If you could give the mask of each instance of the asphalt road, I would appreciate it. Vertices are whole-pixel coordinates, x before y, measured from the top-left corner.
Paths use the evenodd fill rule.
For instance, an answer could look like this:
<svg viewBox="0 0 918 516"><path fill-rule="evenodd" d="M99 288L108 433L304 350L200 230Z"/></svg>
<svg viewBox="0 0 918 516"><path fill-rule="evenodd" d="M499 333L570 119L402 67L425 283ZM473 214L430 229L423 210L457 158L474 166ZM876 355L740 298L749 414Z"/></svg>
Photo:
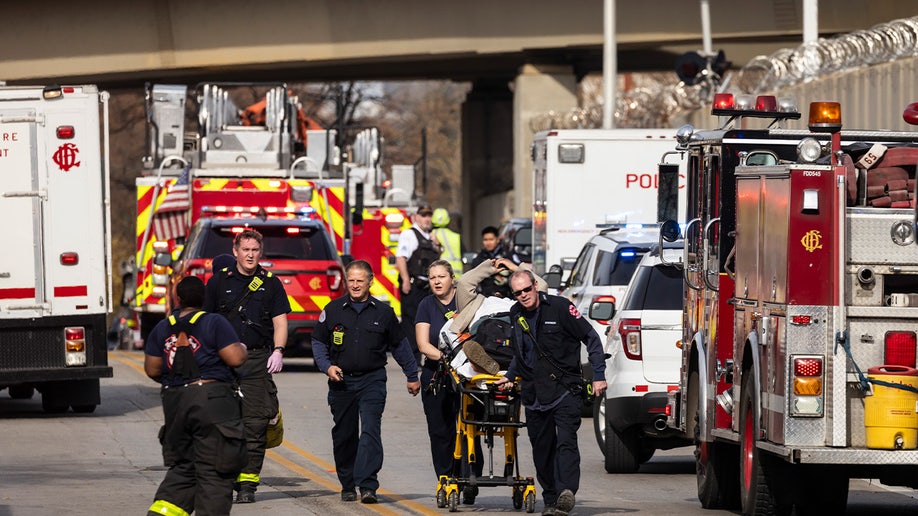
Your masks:
<svg viewBox="0 0 918 516"><path fill-rule="evenodd" d="M116 376L102 381L102 403L93 414L44 415L38 394L31 400L13 400L0 392L0 516L25 515L109 515L144 514L164 473L156 433L163 420L157 386L142 374L142 353L130 351L114 351L109 354ZM313 372L310 359L287 359L284 372L276 375L285 419L285 444L268 452L257 503L233 506L233 514L244 515L444 514L449 510L436 508L434 479L420 399L408 396L401 372L392 364L389 369L389 395L383 425L385 459L381 477L381 504L340 503L331 450L331 417L324 398L327 391L324 376ZM732 512L703 510L696 499L691 449L683 448L659 453L635 475L606 475L589 419L584 419L579 435L582 454L582 480L574 515L640 514L645 515L718 515ZM847 514L897 516L918 513L918 496L913 490L892 490L867 481L852 480ZM513 508L510 487L483 487L475 506L459 505L459 513L491 514L524 513ZM525 429L518 439L521 475L535 476ZM495 448L500 458L504 444L498 439ZM495 471L502 470L502 459L495 459ZM536 515L543 507L539 496Z"/></svg>

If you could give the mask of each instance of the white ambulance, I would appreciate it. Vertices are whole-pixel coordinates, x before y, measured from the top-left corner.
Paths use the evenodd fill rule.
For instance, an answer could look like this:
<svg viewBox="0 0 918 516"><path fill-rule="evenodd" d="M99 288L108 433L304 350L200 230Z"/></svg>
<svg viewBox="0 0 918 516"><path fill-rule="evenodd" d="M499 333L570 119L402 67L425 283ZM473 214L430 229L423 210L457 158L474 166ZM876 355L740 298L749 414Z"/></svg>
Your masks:
<svg viewBox="0 0 918 516"><path fill-rule="evenodd" d="M42 405L46 412L62 412L72 407L75 412L92 412L100 402L99 379L112 376L112 368L107 365L106 316L111 310L111 259L108 136L108 94L91 85L75 86L0 86L0 220L5 220L5 246L0 259L0 388L7 388L12 398L31 398L36 390L42 394Z"/></svg>

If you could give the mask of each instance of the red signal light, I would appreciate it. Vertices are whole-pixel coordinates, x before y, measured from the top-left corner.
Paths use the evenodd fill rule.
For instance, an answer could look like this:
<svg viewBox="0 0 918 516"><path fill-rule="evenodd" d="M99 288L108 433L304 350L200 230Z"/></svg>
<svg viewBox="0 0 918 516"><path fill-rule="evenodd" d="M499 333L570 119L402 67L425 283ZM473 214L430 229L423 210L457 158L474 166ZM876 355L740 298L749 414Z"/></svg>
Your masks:
<svg viewBox="0 0 918 516"><path fill-rule="evenodd" d="M794 358L794 372L795 376L814 377L822 375L822 370L823 362L821 358L815 357L807 357L803 358Z"/></svg>
<svg viewBox="0 0 918 516"><path fill-rule="evenodd" d="M916 365L916 336L915 332L907 331L890 331L885 334L885 357L884 364L902 366L914 368Z"/></svg>
<svg viewBox="0 0 918 516"><path fill-rule="evenodd" d="M755 110L760 111L776 111L777 105L776 97L771 95L761 95L756 98Z"/></svg>
<svg viewBox="0 0 918 516"><path fill-rule="evenodd" d="M74 126L60 126L56 128L56 134L59 139L70 139L74 138L75 134L75 130Z"/></svg>
<svg viewBox="0 0 918 516"><path fill-rule="evenodd" d="M79 262L79 257L78 253L74 252L65 252L60 254L60 261L61 265L77 265Z"/></svg>
<svg viewBox="0 0 918 516"><path fill-rule="evenodd" d="M288 234L299 234L300 232L300 228L296 227L289 227L285 229Z"/></svg>

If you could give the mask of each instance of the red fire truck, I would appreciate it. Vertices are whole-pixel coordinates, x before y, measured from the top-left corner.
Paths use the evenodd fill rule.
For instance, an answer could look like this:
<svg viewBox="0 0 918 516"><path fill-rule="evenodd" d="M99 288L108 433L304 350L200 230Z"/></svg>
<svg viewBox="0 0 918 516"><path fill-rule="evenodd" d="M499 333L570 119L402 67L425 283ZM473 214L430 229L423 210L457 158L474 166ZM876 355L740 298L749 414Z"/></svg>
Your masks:
<svg viewBox="0 0 918 516"><path fill-rule="evenodd" d="M885 131L841 131L841 108L836 102L810 105L808 130L734 128L761 117L777 125L800 116L793 104L770 97L748 98L719 93L712 113L726 118L723 129L697 132L690 125L678 130L679 151L689 154L683 266L686 299L683 324L681 384L669 396L668 424L695 438L698 497L705 508L741 508L743 514L844 513L850 478L875 478L884 484L918 488L918 373L915 369L918 326L918 257L914 245L914 188L918 133ZM662 228L670 241L681 232L673 221Z"/></svg>
<svg viewBox="0 0 918 516"><path fill-rule="evenodd" d="M196 132L185 132L187 87L172 85L154 85L147 91L148 151L143 175L137 179L136 286L133 307L138 316L142 340L167 311L173 263L180 257L190 230L201 217L260 217L264 219L307 217L322 221L338 253L368 260L378 270L372 293L398 307L394 267L389 261L394 259L392 237L410 223L404 210L366 210L347 194L343 170L355 164L341 164L335 131L321 129L303 116L297 101L283 84L245 84L245 89L266 91L264 99L246 109L237 108L231 95L240 85L207 84L200 85L193 91L197 124ZM332 276L341 276L340 265L329 264L320 271L294 270L299 288L287 291L294 311L289 318L314 320L327 302L343 293L343 281L333 281ZM207 278L212 256L201 256L202 262L180 267L180 274L195 273ZM355 204L363 215L361 223L351 226L351 217L344 217ZM351 232L359 237L360 244L349 246Z"/></svg>

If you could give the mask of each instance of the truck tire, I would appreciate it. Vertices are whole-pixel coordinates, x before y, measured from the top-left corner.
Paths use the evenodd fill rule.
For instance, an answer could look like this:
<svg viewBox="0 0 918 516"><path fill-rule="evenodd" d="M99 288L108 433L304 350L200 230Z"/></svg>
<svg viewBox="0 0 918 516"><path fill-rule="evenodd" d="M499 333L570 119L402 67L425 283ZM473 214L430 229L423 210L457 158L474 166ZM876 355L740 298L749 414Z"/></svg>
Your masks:
<svg viewBox="0 0 918 516"><path fill-rule="evenodd" d="M605 444L604 465L607 473L634 473L638 470L640 463L640 445L638 441L637 431L634 429L627 429L622 433L616 432L607 421L605 429Z"/></svg>
<svg viewBox="0 0 918 516"><path fill-rule="evenodd" d="M697 491L698 498L704 509L722 509L733 510L739 508L738 458L736 446L717 442L703 442L700 433L700 407L698 401L698 374L697 370L690 373L686 410L695 413L688 429L694 441L694 454L696 469Z"/></svg>
<svg viewBox="0 0 918 516"><path fill-rule="evenodd" d="M777 485L779 479L778 470L780 466L774 458L769 456L756 446L760 423L756 417L756 408L759 404L753 372L746 370L743 375L740 411L740 456L739 461L740 497L742 514L749 516L782 515L789 515L793 507L792 501L776 497L782 490ZM789 486L782 492L786 493L793 487ZM793 473L788 469L787 473Z"/></svg>
<svg viewBox="0 0 918 516"><path fill-rule="evenodd" d="M42 408L45 413L52 414L58 414L66 412L70 405L57 396L47 393L42 393Z"/></svg>
<svg viewBox="0 0 918 516"><path fill-rule="evenodd" d="M593 407L593 418L594 434L600 451L605 455L606 450L605 439L605 431L609 424L606 418L605 410L606 400L604 396L597 399Z"/></svg>
<svg viewBox="0 0 918 516"><path fill-rule="evenodd" d="M11 399L30 399L33 397L35 389L32 386L24 385L9 386L9 395Z"/></svg>

